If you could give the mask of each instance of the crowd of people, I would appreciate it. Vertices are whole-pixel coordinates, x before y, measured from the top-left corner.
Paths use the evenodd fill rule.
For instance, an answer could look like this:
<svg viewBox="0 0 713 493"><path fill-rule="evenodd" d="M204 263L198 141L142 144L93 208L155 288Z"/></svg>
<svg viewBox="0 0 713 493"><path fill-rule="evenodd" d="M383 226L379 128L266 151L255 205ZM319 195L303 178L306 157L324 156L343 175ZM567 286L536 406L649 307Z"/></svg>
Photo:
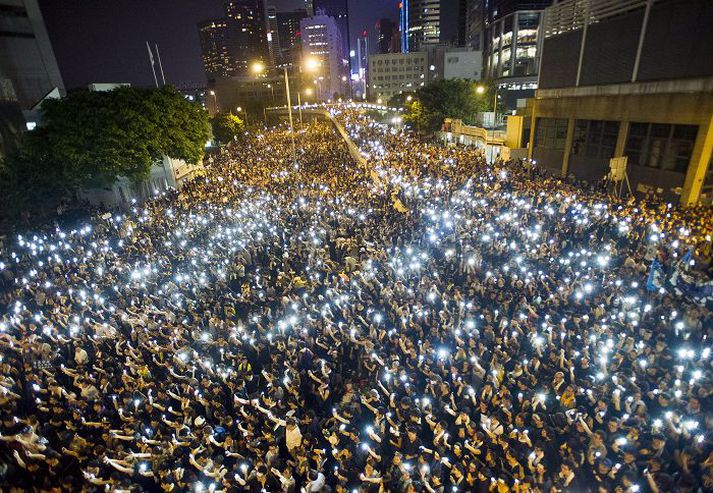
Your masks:
<svg viewBox="0 0 713 493"><path fill-rule="evenodd" d="M613 199L596 189L546 175L531 160L487 163L479 149L428 144L344 106L332 111L363 155L356 161L330 121L309 123L298 132L296 162L285 127L266 129L222 150L199 179L122 214L97 217L72 231L55 230L19 235L0 260L0 488L7 491L322 492L713 492L712 307L646 279L655 258L666 272L684 268L708 277L713 217L710 209Z"/></svg>

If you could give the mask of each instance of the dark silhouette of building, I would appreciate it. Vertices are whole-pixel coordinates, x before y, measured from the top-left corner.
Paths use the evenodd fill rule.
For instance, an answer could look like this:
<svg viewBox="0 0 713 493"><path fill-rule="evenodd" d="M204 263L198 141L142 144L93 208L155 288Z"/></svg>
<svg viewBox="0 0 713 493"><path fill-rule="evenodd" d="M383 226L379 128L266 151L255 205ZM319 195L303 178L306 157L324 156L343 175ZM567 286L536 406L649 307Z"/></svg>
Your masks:
<svg viewBox="0 0 713 493"><path fill-rule="evenodd" d="M484 0L466 0L465 17L465 45L476 50L481 50L483 47L483 41L485 22Z"/></svg>
<svg viewBox="0 0 713 493"><path fill-rule="evenodd" d="M389 53L390 51L391 43L395 27L395 23L391 20L387 18L380 19L377 24L378 46L378 52L383 54L384 53Z"/></svg>
<svg viewBox="0 0 713 493"><path fill-rule="evenodd" d="M229 49L234 62L236 75L249 75L251 66L255 62L269 64L269 52L267 44L267 29L265 4L263 0L229 0L226 4L226 9L229 31Z"/></svg>
<svg viewBox="0 0 713 493"><path fill-rule="evenodd" d="M280 61L281 64L291 64L298 58L301 51L301 40L300 23L302 19L308 16L307 10L302 9L291 12L277 12L277 30L279 43Z"/></svg>
<svg viewBox="0 0 713 493"><path fill-rule="evenodd" d="M199 36L204 67L207 78L212 79L216 77L226 77L234 74L235 68L229 48L229 36L228 21L225 19L214 19L204 21L198 24Z"/></svg>

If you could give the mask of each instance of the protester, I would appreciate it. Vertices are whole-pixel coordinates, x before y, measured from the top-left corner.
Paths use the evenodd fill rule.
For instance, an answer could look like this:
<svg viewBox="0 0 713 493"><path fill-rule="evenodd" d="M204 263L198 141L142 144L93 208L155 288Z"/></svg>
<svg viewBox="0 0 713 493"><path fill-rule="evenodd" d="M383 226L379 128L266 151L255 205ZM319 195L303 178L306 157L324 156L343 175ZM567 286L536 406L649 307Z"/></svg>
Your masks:
<svg viewBox="0 0 713 493"><path fill-rule="evenodd" d="M344 105L333 111L364 155L366 164L355 163L337 132L327 123L310 123L298 133L296 162L284 127L269 129L221 151L200 179L109 219L96 218L72 231L55 230L19 236L3 258L0 339L0 487L19 490L94 491L406 492L713 491L713 428L710 343L713 321L710 307L672 288L665 278L685 269L704 279L713 221L710 209L612 200L595 187L546 176L531 160L488 164L478 149L427 144L366 118L357 108ZM649 280L653 259L660 263L664 280Z"/></svg>

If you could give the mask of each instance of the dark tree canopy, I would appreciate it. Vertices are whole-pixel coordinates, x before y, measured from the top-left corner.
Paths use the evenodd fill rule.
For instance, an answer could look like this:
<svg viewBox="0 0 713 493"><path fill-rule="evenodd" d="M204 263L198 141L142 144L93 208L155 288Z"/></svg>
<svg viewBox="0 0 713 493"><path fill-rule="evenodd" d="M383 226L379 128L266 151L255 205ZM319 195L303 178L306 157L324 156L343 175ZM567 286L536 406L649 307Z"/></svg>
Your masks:
<svg viewBox="0 0 713 493"><path fill-rule="evenodd" d="M111 184L120 176L139 181L148 177L152 165L161 159L163 155L193 163L202 159L206 142L211 138L211 131L206 112L200 105L188 101L172 86L159 89L120 88L107 92L78 91L70 94L67 98L42 102L42 121L36 129L25 135L20 149L6 159L0 168L2 175L1 192L6 202L5 206L26 202L34 203L38 196L50 202L54 199L69 196L82 187Z"/></svg>
<svg viewBox="0 0 713 493"><path fill-rule="evenodd" d="M488 106L492 99L489 95L489 91L484 94L477 94L477 84L463 79L439 79L417 91L411 102L406 101L408 95L404 95L404 106L407 110L406 121L416 128L425 131L434 131L439 129L444 119L449 118L461 119L467 124L475 124L478 112L489 111Z"/></svg>
<svg viewBox="0 0 713 493"><path fill-rule="evenodd" d="M44 156L52 162L63 163L71 180L78 186L91 183L112 182L121 175L138 181L148 176L151 166L164 155L196 163L202 158L206 141L211 137L206 112L197 104L189 102L173 88L166 87L158 90L131 88L120 88L107 92L77 92L64 99L44 102L42 109L42 122L38 129L37 137L30 139L27 143L43 146Z"/></svg>
<svg viewBox="0 0 713 493"><path fill-rule="evenodd" d="M219 143L224 144L231 141L245 130L245 125L242 119L235 115L228 113L223 113L217 115L211 119L211 123L214 137Z"/></svg>

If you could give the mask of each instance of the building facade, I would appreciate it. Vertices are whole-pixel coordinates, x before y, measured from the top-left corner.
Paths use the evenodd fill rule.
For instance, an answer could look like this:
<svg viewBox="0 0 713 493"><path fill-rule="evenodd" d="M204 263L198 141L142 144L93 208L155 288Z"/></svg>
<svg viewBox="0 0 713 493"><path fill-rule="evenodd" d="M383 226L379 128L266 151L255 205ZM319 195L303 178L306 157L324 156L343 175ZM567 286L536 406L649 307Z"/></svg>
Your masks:
<svg viewBox="0 0 713 493"><path fill-rule="evenodd" d="M266 13L264 0L229 0L226 4L226 10L229 32L229 49L234 65L236 75L249 75L252 65L257 61L269 66L269 52L267 42L267 32Z"/></svg>
<svg viewBox="0 0 713 493"><path fill-rule="evenodd" d="M482 74L482 52L467 48L455 49L447 50L443 55L443 78L450 79L460 78L475 81L481 80Z"/></svg>
<svg viewBox="0 0 713 493"><path fill-rule="evenodd" d="M394 22L387 18L383 18L378 21L377 28L377 34L378 52L382 54L392 52L392 39L395 28Z"/></svg>
<svg viewBox="0 0 713 493"><path fill-rule="evenodd" d="M37 0L0 0L0 77L10 81L17 101L22 110L29 110L49 92L57 88L61 94L65 93L64 85Z"/></svg>
<svg viewBox="0 0 713 493"><path fill-rule="evenodd" d="M289 65L294 63L301 53L301 37L300 24L303 18L309 17L306 10L297 10L292 12L277 12L277 27L280 57L280 65Z"/></svg>
<svg viewBox="0 0 713 493"><path fill-rule="evenodd" d="M368 62L368 96L370 100L382 99L385 103L390 98L395 95L407 92L413 92L426 84L428 65L428 54L424 52L414 52L410 53L395 53L370 55Z"/></svg>
<svg viewBox="0 0 713 493"><path fill-rule="evenodd" d="M478 50L482 50L484 41L483 39L484 35L485 23L484 0L466 0L465 11L465 46Z"/></svg>
<svg viewBox="0 0 713 493"><path fill-rule="evenodd" d="M429 45L434 45L440 43L441 39L441 0L403 0L400 4L400 27L402 38L402 52L406 53L420 51L424 49Z"/></svg>
<svg viewBox="0 0 713 493"><path fill-rule="evenodd" d="M267 32L267 41L269 61L271 67L277 67L280 63L279 36L278 32L277 15L276 7L272 6L266 6Z"/></svg>
<svg viewBox="0 0 713 493"><path fill-rule="evenodd" d="M342 41L342 52L347 55L350 51L351 36L349 24L349 9L348 0L313 0L313 15L317 15L321 13L330 16L334 18L338 29L339 29Z"/></svg>
<svg viewBox="0 0 713 493"><path fill-rule="evenodd" d="M229 34L228 21L225 19L214 19L204 21L198 24L199 36L203 63L205 72L208 79L212 79L216 77L225 77L233 75L235 69L231 55L229 45Z"/></svg>
<svg viewBox="0 0 713 493"><path fill-rule="evenodd" d="M484 52L485 78L495 81L499 87L507 109L515 109L518 99L532 97L537 86L539 59L539 51L541 39L540 32L544 9L553 3L552 0L493 0L485 3L485 35Z"/></svg>
<svg viewBox="0 0 713 493"><path fill-rule="evenodd" d="M347 94L349 81L348 74L348 62L343 51L343 42L340 31L334 17L323 15L315 15L301 20L300 27L302 35L302 52L303 58L313 58L319 61L319 68L318 73L314 74L318 93L318 98L323 101L332 99L335 94Z"/></svg>
<svg viewBox="0 0 713 493"><path fill-rule="evenodd" d="M542 59L538 89L525 111L528 128L524 132L530 156L552 172L595 181L607 174L611 157L627 157L629 177L633 188L640 193L654 193L666 199L690 204L702 200L710 203L713 193L713 175L710 164L713 145L713 59L708 53L713 45L713 32L706 27L713 21L713 4L705 0L657 0L646 2L623 0L614 6L605 0L567 0L545 10Z"/></svg>

